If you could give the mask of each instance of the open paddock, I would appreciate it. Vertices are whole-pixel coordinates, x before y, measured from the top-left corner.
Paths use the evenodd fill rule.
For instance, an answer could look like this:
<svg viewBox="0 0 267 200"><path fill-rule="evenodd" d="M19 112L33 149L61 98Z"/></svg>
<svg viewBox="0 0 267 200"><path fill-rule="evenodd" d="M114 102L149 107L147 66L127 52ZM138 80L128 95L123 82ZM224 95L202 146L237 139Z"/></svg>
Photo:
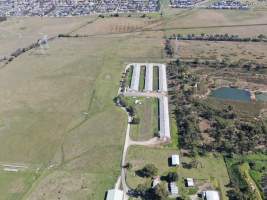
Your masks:
<svg viewBox="0 0 267 200"><path fill-rule="evenodd" d="M205 60L219 60L226 59L232 62L238 62L239 60L254 61L263 64L267 64L267 44L265 43L238 42L228 42L196 41L173 41L173 44L178 54L181 59L193 59L197 58Z"/></svg>
<svg viewBox="0 0 267 200"><path fill-rule="evenodd" d="M126 62L140 58L144 61L161 56L163 46L155 40L162 40L162 34L152 40L144 38L137 38L133 35L123 36L119 38L110 36L99 38L58 38L49 43L49 48L40 53L40 49L35 49L22 55L0 70L0 94L5 97L0 100L0 162L34 164L39 165L47 170L29 187L25 187L24 199L31 200L43 199L45 194L47 199L63 198L103 200L106 190L113 187L120 172L120 164L122 149L127 121L127 117L123 111L114 105L113 99L117 94L120 78ZM76 18L70 18L70 24L73 19L75 25L65 25L64 32L69 32L81 25L83 21L90 21L90 17L84 17L81 22ZM39 23L40 18L26 18L21 23L28 27ZM10 195L7 189L0 196ZM43 23L49 23L50 19L43 18ZM8 182L3 182L3 188L8 187ZM141 50L139 43L145 44ZM1 45L0 50L7 50ZM62 18L61 25L66 24ZM5 21L0 25L5 27ZM57 27L57 22L52 25ZM93 26L93 23L86 26Z"/></svg>

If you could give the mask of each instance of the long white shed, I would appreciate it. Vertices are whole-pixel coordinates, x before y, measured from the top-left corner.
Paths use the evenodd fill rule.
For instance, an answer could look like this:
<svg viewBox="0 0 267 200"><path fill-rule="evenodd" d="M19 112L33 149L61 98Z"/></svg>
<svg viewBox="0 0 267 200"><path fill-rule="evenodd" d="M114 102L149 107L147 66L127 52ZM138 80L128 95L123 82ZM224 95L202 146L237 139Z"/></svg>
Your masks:
<svg viewBox="0 0 267 200"><path fill-rule="evenodd" d="M166 139L170 139L170 131L169 116L168 101L168 97L165 96L161 96L159 99L159 107L160 126L160 130L159 132L160 138Z"/></svg>
<svg viewBox="0 0 267 200"><path fill-rule="evenodd" d="M159 67L159 91L162 92L167 92L167 80L166 69L166 65L164 64L160 64Z"/></svg>
<svg viewBox="0 0 267 200"><path fill-rule="evenodd" d="M140 64L134 64L133 66L133 70L131 82L131 90L136 91L140 90L139 89L140 72L141 69Z"/></svg>
<svg viewBox="0 0 267 200"><path fill-rule="evenodd" d="M106 200L123 200L123 191L116 189L110 189L112 190L108 190Z"/></svg>
<svg viewBox="0 0 267 200"><path fill-rule="evenodd" d="M145 91L150 92L148 91L153 91L153 64L147 64L146 67L145 82Z"/></svg>

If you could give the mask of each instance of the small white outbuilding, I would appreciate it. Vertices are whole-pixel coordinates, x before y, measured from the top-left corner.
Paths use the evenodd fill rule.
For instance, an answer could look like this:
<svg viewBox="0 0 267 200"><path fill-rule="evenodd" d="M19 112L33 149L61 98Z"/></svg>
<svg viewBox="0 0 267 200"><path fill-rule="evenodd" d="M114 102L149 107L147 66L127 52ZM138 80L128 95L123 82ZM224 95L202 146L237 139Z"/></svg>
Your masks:
<svg viewBox="0 0 267 200"><path fill-rule="evenodd" d="M110 189L112 190L108 190L106 200L123 200L123 191L116 189Z"/></svg>
<svg viewBox="0 0 267 200"><path fill-rule="evenodd" d="M172 166L176 166L180 165L180 162L179 155L172 155L171 158L171 162Z"/></svg>
<svg viewBox="0 0 267 200"><path fill-rule="evenodd" d="M189 187L193 187L194 185L194 183L193 178L186 178L186 186Z"/></svg>
<svg viewBox="0 0 267 200"><path fill-rule="evenodd" d="M171 182L170 185L170 192L172 196L176 196L180 193L179 192L178 188L175 182Z"/></svg>
<svg viewBox="0 0 267 200"><path fill-rule="evenodd" d="M206 190L208 191L203 191L202 195L203 199L204 200L220 200L219 193L218 191L212 190Z"/></svg>

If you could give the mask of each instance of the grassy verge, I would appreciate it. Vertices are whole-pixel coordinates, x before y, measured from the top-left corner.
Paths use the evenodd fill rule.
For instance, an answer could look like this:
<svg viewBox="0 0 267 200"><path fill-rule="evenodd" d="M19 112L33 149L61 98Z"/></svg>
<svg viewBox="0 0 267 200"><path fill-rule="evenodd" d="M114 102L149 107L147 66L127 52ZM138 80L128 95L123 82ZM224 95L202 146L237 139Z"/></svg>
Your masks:
<svg viewBox="0 0 267 200"><path fill-rule="evenodd" d="M251 177L249 171L250 171L250 167L249 167L248 163L243 163L243 164L239 166L239 169L242 176L246 182L249 187L251 187L252 191L254 191L255 196L258 200L262 200L262 198L259 190L253 179Z"/></svg>
<svg viewBox="0 0 267 200"><path fill-rule="evenodd" d="M167 145L165 146L167 147L174 148L178 148L179 150L178 132L178 128L176 122L176 120L174 116L171 116L170 119L171 136L171 142Z"/></svg>
<svg viewBox="0 0 267 200"><path fill-rule="evenodd" d="M226 161L229 173L231 178L238 186L241 190L246 189L246 187L250 186L252 185L255 189L255 193L258 197L256 198L260 199L258 194L263 195L262 190L261 182L265 172L267 163L267 156L259 153L260 154L252 154L244 156L238 156L236 155L232 158L226 158Z"/></svg>
<svg viewBox="0 0 267 200"><path fill-rule="evenodd" d="M145 76L146 70L145 66L141 66L140 76L139 85L139 91L143 91L145 86Z"/></svg>
<svg viewBox="0 0 267 200"><path fill-rule="evenodd" d="M155 90L159 90L159 71L158 67L153 67L153 89Z"/></svg>
<svg viewBox="0 0 267 200"><path fill-rule="evenodd" d="M131 65L128 70L127 77L127 86L130 87L132 78L133 70L133 66Z"/></svg>

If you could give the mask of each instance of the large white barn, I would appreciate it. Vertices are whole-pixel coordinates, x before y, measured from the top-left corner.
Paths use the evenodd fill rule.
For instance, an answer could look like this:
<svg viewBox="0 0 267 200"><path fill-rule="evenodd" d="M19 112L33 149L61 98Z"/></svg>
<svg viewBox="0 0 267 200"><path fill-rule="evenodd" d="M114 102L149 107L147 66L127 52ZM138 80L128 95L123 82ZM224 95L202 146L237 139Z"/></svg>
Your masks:
<svg viewBox="0 0 267 200"><path fill-rule="evenodd" d="M168 101L168 97L164 96L161 96L159 99L159 109L160 125L160 129L159 134L160 138L166 139L170 139L170 131L169 116Z"/></svg>
<svg viewBox="0 0 267 200"><path fill-rule="evenodd" d="M202 195L203 199L204 200L220 200L219 193L218 191L212 190L206 190L208 191L203 191Z"/></svg>
<svg viewBox="0 0 267 200"><path fill-rule="evenodd" d="M106 200L123 200L123 191L116 189L110 189L112 190L108 190Z"/></svg>
<svg viewBox="0 0 267 200"><path fill-rule="evenodd" d="M146 68L145 83L145 91L149 92L153 91L153 64L148 64L147 66L146 64Z"/></svg>
<svg viewBox="0 0 267 200"><path fill-rule="evenodd" d="M131 90L136 91L140 90L139 89L140 72L141 69L140 64L134 64L133 66L133 70L131 82Z"/></svg>
<svg viewBox="0 0 267 200"><path fill-rule="evenodd" d="M162 64L160 64L159 67L159 91L162 92L167 92L167 80L166 69L166 65Z"/></svg>

